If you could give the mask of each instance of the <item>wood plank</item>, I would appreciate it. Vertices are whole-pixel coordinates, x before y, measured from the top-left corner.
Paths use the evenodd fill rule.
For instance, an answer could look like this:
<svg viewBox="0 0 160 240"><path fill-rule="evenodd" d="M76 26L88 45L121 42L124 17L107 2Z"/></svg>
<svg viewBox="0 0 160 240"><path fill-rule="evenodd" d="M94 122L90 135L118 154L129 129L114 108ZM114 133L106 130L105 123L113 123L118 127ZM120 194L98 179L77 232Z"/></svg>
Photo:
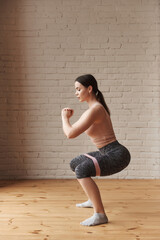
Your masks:
<svg viewBox="0 0 160 240"><path fill-rule="evenodd" d="M100 189L105 208L109 219L109 223L103 225L92 227L81 226L79 223L92 215L93 209L82 209L76 208L75 203L87 200L85 195L76 180L30 180L8 181L0 181L0 240L57 240L67 239L72 240L98 239L121 240L160 240L160 180L129 180L95 179L96 182Z"/></svg>

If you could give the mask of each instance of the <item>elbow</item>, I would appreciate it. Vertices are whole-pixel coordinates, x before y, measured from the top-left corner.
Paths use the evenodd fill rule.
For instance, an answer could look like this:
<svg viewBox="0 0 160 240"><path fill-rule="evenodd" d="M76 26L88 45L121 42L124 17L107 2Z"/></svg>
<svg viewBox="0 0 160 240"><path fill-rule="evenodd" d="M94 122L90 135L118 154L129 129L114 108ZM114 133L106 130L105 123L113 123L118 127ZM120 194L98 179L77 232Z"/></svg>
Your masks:
<svg viewBox="0 0 160 240"><path fill-rule="evenodd" d="M72 139L76 137L77 135L72 131L71 131L66 135L67 137L67 139Z"/></svg>
<svg viewBox="0 0 160 240"><path fill-rule="evenodd" d="M67 139L71 139L76 137L75 136L71 134L67 134Z"/></svg>
<svg viewBox="0 0 160 240"><path fill-rule="evenodd" d="M68 135L67 134L67 139L72 139L74 137L72 137Z"/></svg>

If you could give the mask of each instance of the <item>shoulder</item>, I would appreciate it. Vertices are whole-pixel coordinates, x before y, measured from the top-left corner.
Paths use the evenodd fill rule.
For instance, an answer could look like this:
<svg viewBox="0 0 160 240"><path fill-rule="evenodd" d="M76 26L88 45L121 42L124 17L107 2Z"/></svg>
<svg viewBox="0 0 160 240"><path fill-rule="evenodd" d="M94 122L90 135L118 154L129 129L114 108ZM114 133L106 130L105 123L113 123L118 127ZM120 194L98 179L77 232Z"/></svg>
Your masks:
<svg viewBox="0 0 160 240"><path fill-rule="evenodd" d="M96 124L97 123L99 123L103 121L103 122L106 121L106 116L108 119L108 115L109 116L104 107L102 104L98 103L99 104L95 104L92 108L92 110L91 110L93 114L95 117Z"/></svg>
<svg viewBox="0 0 160 240"><path fill-rule="evenodd" d="M89 116L95 119L96 120L97 120L102 117L102 116L104 113L104 109L102 105L97 103L98 104L95 104L88 109L85 113L86 116Z"/></svg>
<svg viewBox="0 0 160 240"><path fill-rule="evenodd" d="M90 109L90 111L93 111L97 113L101 113L104 112L104 107L101 105L103 104L97 103L93 105Z"/></svg>
<svg viewBox="0 0 160 240"><path fill-rule="evenodd" d="M97 118L97 117L100 113L102 110L102 108L100 104L95 104L93 105L86 110L82 115L81 117L84 118L89 117L93 118Z"/></svg>
<svg viewBox="0 0 160 240"><path fill-rule="evenodd" d="M105 113L104 108L100 103L97 103L93 105L85 111L82 115L82 117L86 117L88 116L96 118L96 119L103 115L104 111Z"/></svg>

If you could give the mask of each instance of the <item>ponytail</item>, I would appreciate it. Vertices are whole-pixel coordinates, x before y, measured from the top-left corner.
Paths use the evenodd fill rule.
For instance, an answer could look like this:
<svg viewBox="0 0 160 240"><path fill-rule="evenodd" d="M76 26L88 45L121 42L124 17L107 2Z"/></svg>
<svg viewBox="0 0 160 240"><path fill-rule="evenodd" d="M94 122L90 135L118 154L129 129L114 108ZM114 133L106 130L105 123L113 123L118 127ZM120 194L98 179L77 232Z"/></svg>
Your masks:
<svg viewBox="0 0 160 240"><path fill-rule="evenodd" d="M96 95L96 99L101 103L109 115L110 115L110 111L108 107L105 102L103 95L101 92L101 91L98 90L98 85L96 79L91 74L88 74L80 76L74 80L78 82L87 88L91 85L93 89L94 94Z"/></svg>
<svg viewBox="0 0 160 240"><path fill-rule="evenodd" d="M101 103L106 110L110 117L110 111L104 99L102 92L98 90L96 96L97 100Z"/></svg>

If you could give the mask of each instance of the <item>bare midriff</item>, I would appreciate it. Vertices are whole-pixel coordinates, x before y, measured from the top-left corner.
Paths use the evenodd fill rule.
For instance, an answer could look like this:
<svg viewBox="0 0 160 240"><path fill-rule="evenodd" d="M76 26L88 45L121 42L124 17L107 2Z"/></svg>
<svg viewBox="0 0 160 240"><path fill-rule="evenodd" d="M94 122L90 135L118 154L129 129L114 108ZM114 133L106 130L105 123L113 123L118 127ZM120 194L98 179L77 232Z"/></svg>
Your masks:
<svg viewBox="0 0 160 240"><path fill-rule="evenodd" d="M95 139L91 138L91 141L98 147L96 148L101 148L109 144L110 143L114 142L115 140L116 142L116 137L115 136L111 138L108 138L107 134L106 136L104 136L100 138L93 138Z"/></svg>

